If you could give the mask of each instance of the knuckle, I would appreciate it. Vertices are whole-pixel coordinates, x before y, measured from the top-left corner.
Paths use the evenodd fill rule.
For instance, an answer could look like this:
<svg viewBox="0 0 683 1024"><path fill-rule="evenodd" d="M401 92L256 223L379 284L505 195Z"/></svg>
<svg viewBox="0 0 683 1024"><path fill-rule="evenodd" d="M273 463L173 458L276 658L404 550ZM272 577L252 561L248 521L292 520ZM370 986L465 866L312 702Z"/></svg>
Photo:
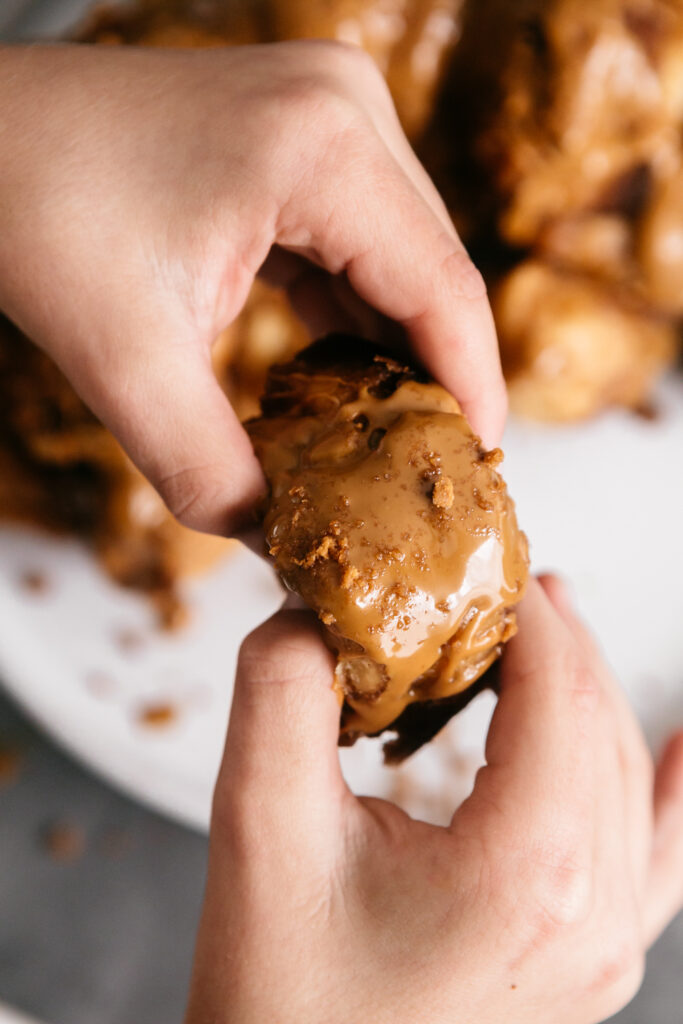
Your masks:
<svg viewBox="0 0 683 1024"><path fill-rule="evenodd" d="M321 643L318 634L308 621L306 612L280 612L246 637L240 649L238 659L238 671L243 678L265 685L285 687L290 683L303 684L304 688L312 685L331 674L331 655Z"/></svg>
<svg viewBox="0 0 683 1024"><path fill-rule="evenodd" d="M329 69L318 72L310 70L292 78L280 92L280 101L286 113L289 122L299 128L305 125L310 143L310 132L317 127L337 130L342 126L352 122L357 117L359 108L349 90L345 88L344 83Z"/></svg>
<svg viewBox="0 0 683 1024"><path fill-rule="evenodd" d="M270 622L261 626L247 637L243 642L239 651L238 664L238 673L250 680L258 678L259 682L267 685L271 685L282 679L285 674L289 674L289 660L286 650L282 650L282 645Z"/></svg>
<svg viewBox="0 0 683 1024"><path fill-rule="evenodd" d="M528 862L534 866L533 875L530 884L530 893L535 909L535 920L539 938L548 939L558 933L584 925L590 919L594 904L593 881L591 871L569 845L545 843L543 847L528 854Z"/></svg>
<svg viewBox="0 0 683 1024"><path fill-rule="evenodd" d="M366 108L371 101L388 96L388 87L374 59L364 50L354 44L332 40L313 40L295 44L305 49L300 54L301 69L288 73L286 80L277 82L278 108L283 110L290 122L312 129L317 124L336 130L351 124L361 125L367 122Z"/></svg>
<svg viewBox="0 0 683 1024"><path fill-rule="evenodd" d="M239 789L233 783L233 779L222 769L216 781L211 802L211 832L215 839L219 840L222 849L228 851L231 861L239 860L241 855L251 851L252 839L249 829L245 827L246 813L245 802Z"/></svg>
<svg viewBox="0 0 683 1024"><path fill-rule="evenodd" d="M383 78L375 61L367 51L354 43L337 40L327 40L322 43L325 51L325 58L330 66L343 77L351 75L356 76L360 74L383 83Z"/></svg>
<svg viewBox="0 0 683 1024"><path fill-rule="evenodd" d="M554 667L554 675L561 683L569 707L578 719L594 717L600 709L603 703L603 691L599 678L591 668L578 654L573 646L568 646L564 652L558 652L557 661Z"/></svg>
<svg viewBox="0 0 683 1024"><path fill-rule="evenodd" d="M208 467L187 467L163 477L155 486L172 515L185 526L197 529L206 529L214 517L216 509L221 505L225 492L225 482L214 468Z"/></svg>
<svg viewBox="0 0 683 1024"><path fill-rule="evenodd" d="M603 938L600 953L594 966L592 980L589 987L589 995L606 997L609 1001L611 1012L615 1012L630 1002L642 984L645 968L645 956L641 944L637 941L635 930L625 935L617 933L607 939Z"/></svg>
<svg viewBox="0 0 683 1024"><path fill-rule="evenodd" d="M254 814L253 801L245 797L242 788L230 774L221 772L215 785L211 807L211 839L220 847L223 863L229 863L232 869L239 872L241 888L250 890L249 898L252 903L258 899L258 894L264 890L264 869L266 865L267 852L272 846L272 840L262 816Z"/></svg>
<svg viewBox="0 0 683 1024"><path fill-rule="evenodd" d="M445 234L449 250L443 258L440 266L441 276L445 283L450 295L475 300L484 298L487 294L487 288L482 274L474 264L465 250L455 246L451 237Z"/></svg>

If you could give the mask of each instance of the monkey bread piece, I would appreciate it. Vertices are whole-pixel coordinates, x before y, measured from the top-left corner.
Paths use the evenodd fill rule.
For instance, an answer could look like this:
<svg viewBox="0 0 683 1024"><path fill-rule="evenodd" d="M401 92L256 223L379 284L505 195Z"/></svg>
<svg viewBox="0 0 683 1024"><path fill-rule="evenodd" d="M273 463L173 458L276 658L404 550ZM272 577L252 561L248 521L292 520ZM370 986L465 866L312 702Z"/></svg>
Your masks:
<svg viewBox="0 0 683 1024"><path fill-rule="evenodd" d="M674 361L676 350L676 330L670 321L647 313L621 299L619 292L590 277L559 271L538 261L528 260L513 270L493 294L492 302L500 339L502 358L513 411L540 420L567 421L589 417L614 404L637 408L645 404L657 377Z"/></svg>
<svg viewBox="0 0 683 1024"><path fill-rule="evenodd" d="M315 610L326 628L327 641L337 654L336 685L342 701L341 742L351 742L360 734L376 735L393 725L398 730L401 756L435 733L465 699L443 703L473 685L500 654L503 643L516 632L513 607L523 594L528 569L527 543L516 522L513 503L496 468L502 457L500 450L485 451L463 417L456 400L439 385L359 339L335 334L308 347L292 362L270 369L260 417L246 424L271 489L264 524L268 549L285 584ZM412 704L428 702L419 714L410 716ZM420 740L400 734L419 728Z"/></svg>
<svg viewBox="0 0 683 1024"><path fill-rule="evenodd" d="M209 48L235 44L251 44L261 42L267 30L267 18L264 0L255 0L248 4L226 2L226 0L138 0L132 3L116 1L98 4L87 15L72 37L77 41L102 45L133 45L178 48Z"/></svg>
<svg viewBox="0 0 683 1024"><path fill-rule="evenodd" d="M222 334L213 349L214 363L219 380L240 420L258 415L268 369L273 363L293 358L294 354L310 341L310 336L294 312L282 289L275 289L256 279L253 284L246 302L239 316Z"/></svg>
<svg viewBox="0 0 683 1024"><path fill-rule="evenodd" d="M385 76L405 130L412 138L420 133L430 115L436 92L445 70L446 61L458 38L460 13L464 0L252 0L247 4L216 0L140 0L133 4L117 2L96 7L77 34L80 41L114 45L121 44L168 47L202 47L279 42L304 38L327 39L354 44L369 52Z"/></svg>
<svg viewBox="0 0 683 1024"><path fill-rule="evenodd" d="M638 227L637 253L647 296L657 307L672 315L683 316L683 170L679 169L677 173L669 178L656 184L647 207L644 211Z"/></svg>
<svg viewBox="0 0 683 1024"><path fill-rule="evenodd" d="M670 172L679 159L682 82L683 6L663 0L614 0L536 0L512 34L501 74L501 93L493 122L480 141L481 151L488 156L502 200L499 227L504 239L516 245L532 245L539 230L554 219L593 210L630 212L646 200L649 176Z"/></svg>
<svg viewBox="0 0 683 1024"><path fill-rule="evenodd" d="M274 30L273 37L279 40L305 38L327 38L357 45L371 55L385 77L404 128L411 139L419 136L429 118L448 58L459 36L460 18L464 0L327 0L270 0Z"/></svg>
<svg viewBox="0 0 683 1024"><path fill-rule="evenodd" d="M183 527L171 515L152 486L141 475L107 429L92 414L51 359L27 339L14 325L0 317L0 470L4 479L0 491L0 519L40 526L52 532L78 535L94 552L108 575L120 584L148 595L157 611L160 625L174 629L186 620L185 607L178 588L179 578L203 571L226 554L232 543L224 538L209 537ZM223 364L216 359L217 373Z"/></svg>

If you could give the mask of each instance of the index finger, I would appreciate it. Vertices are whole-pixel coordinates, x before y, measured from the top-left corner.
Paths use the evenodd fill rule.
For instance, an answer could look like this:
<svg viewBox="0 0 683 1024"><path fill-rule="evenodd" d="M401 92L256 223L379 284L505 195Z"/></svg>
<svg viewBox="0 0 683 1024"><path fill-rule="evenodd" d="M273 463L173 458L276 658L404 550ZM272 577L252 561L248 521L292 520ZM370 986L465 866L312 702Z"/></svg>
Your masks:
<svg viewBox="0 0 683 1024"><path fill-rule="evenodd" d="M429 371L457 398L473 428L489 447L499 443L505 418L507 403L494 324L483 279L472 263L457 235L446 226L375 132L352 123L322 163L315 164L315 181L304 175L280 218L276 241L285 248L306 256L335 274L344 272L360 298L406 328L415 352Z"/></svg>

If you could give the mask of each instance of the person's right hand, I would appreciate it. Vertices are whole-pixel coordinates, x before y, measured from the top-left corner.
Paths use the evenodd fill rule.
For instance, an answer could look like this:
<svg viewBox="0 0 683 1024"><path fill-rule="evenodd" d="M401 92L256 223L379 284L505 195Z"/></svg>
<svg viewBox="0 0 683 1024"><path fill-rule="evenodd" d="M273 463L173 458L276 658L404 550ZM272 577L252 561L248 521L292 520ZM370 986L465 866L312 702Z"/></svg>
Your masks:
<svg viewBox="0 0 683 1024"><path fill-rule="evenodd" d="M519 610L519 630L503 657L500 695L488 736L485 767L478 773L473 791L445 829L416 822L388 802L352 796L341 775L336 748L340 707L332 687L332 659L305 613L281 613L250 636L242 647L224 758L215 793L207 887L186 1024L254 1024L341 1024L365 1020L380 1024L596 1024L623 1007L641 983L645 951L682 904L683 894L683 733L671 740L653 780L651 759L634 716L586 630L570 608L562 586L551 577L540 584L533 579Z"/></svg>
<svg viewBox="0 0 683 1024"><path fill-rule="evenodd" d="M498 443L507 407L495 333L482 279L470 262L435 189L404 137L385 83L369 56L352 47L322 41L197 52L63 46L0 48L0 308L56 360L79 393L162 494L172 512L187 525L217 533L229 531L263 486L263 477L248 440L212 374L209 348L220 331L238 315L254 278L270 254L266 271L286 286L317 332L346 324L355 311L371 307L404 327L417 357L459 399L474 428L489 446Z"/></svg>

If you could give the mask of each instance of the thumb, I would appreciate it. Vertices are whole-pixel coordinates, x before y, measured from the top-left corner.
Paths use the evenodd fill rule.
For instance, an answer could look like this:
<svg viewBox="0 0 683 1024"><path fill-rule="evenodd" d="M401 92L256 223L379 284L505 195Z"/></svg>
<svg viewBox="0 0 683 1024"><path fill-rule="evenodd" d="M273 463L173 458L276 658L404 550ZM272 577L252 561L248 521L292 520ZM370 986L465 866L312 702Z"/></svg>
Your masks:
<svg viewBox="0 0 683 1024"><path fill-rule="evenodd" d="M346 790L337 755L340 703L333 689L333 658L323 643L309 612L291 611L278 613L245 639L239 655L233 701L223 761L214 798L214 823L226 813L230 827L243 821L267 835L269 844L287 842L295 834L306 835L311 824L323 834L335 834L333 823L324 819L335 813Z"/></svg>

